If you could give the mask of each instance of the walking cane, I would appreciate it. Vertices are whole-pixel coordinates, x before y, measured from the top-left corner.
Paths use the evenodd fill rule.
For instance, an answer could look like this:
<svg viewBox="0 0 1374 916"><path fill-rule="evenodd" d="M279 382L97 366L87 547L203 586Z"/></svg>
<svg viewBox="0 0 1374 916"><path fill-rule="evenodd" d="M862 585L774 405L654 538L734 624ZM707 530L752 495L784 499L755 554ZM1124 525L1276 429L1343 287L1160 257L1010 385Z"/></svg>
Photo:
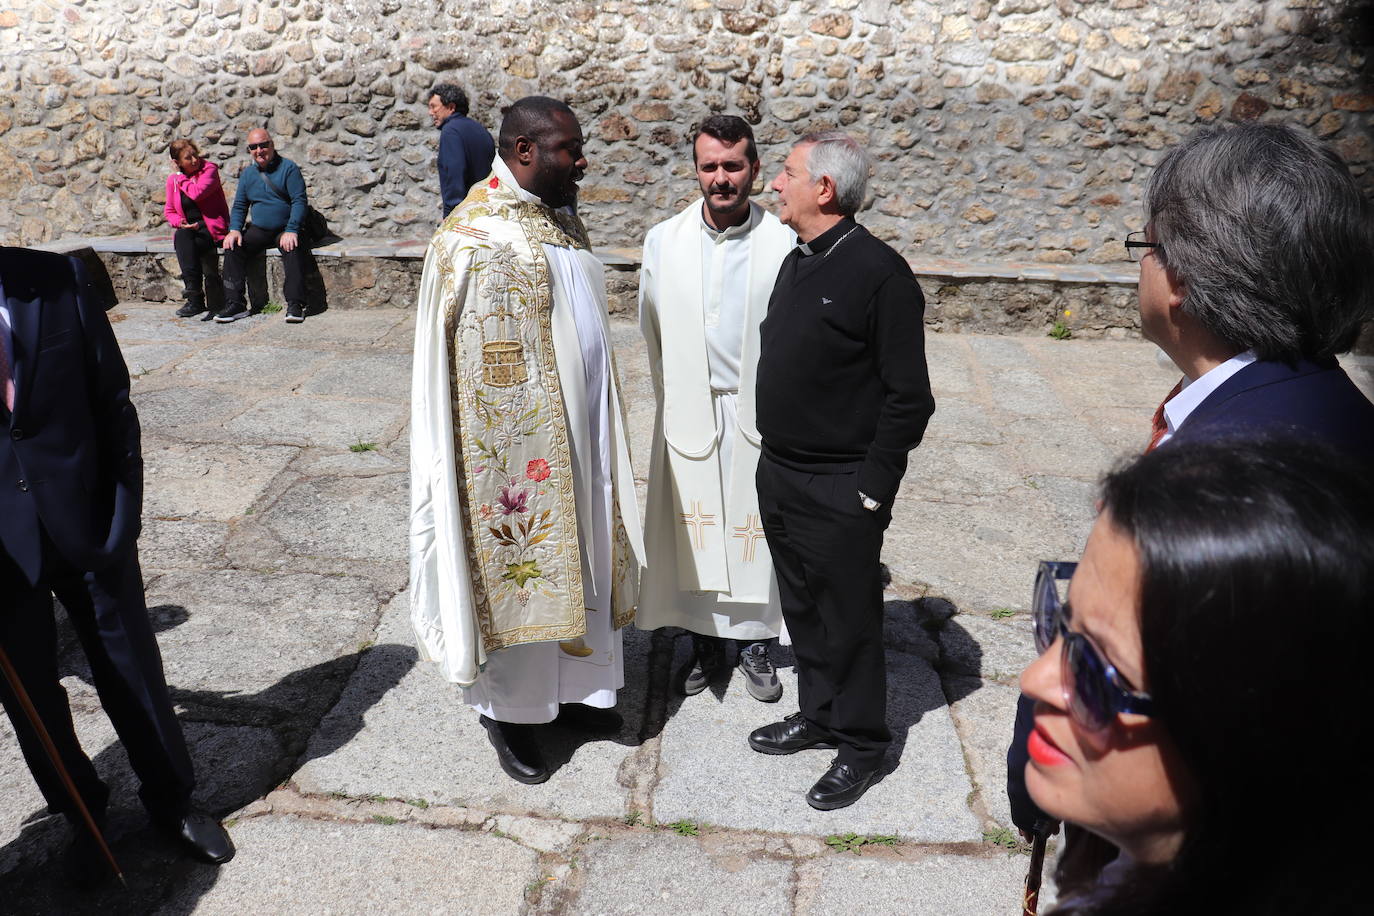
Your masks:
<svg viewBox="0 0 1374 916"><path fill-rule="evenodd" d="M1022 906L1022 916L1036 916L1038 907L1038 899L1042 881L1043 866L1048 836L1051 831L1048 825L1037 824L1034 833L1029 867L1025 882Z"/></svg>
<svg viewBox="0 0 1374 916"><path fill-rule="evenodd" d="M127 888L124 875L64 765L51 739L6 652L0 646L0 667L10 688L17 698L29 723L36 733L47 755L85 824L115 876Z"/></svg>

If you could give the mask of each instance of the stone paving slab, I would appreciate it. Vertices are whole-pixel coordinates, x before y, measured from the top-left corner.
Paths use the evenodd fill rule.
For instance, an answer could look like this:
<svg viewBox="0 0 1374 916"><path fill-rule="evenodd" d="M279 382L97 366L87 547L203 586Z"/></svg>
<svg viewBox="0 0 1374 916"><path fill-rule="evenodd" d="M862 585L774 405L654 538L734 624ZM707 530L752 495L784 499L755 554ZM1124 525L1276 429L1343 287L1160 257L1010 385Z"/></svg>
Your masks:
<svg viewBox="0 0 1374 916"><path fill-rule="evenodd" d="M785 756L760 755L747 746L747 733L796 710L796 681L794 668L780 669L785 695L776 705L759 703L745 693L737 670L726 688L719 684L698 696L671 700L660 746L659 780L654 792L653 816L660 824L686 819L739 829L757 829L776 833L824 835L839 833L897 835L924 843L978 841L981 827L966 804L972 788L964 771L962 754L939 679L926 661L901 652L887 652L888 683L888 721L895 737L888 764L896 766L854 806L830 812L816 811L805 803L804 795L830 764L834 751L816 750Z"/></svg>
<svg viewBox="0 0 1374 916"><path fill-rule="evenodd" d="M580 890L567 904L567 911L600 916L635 916L646 913L681 914L792 913L793 867L789 860L757 855L712 855L701 840L664 833L634 835L589 843L582 848Z"/></svg>
<svg viewBox="0 0 1374 916"><path fill-rule="evenodd" d="M899 913L909 916L986 916L998 913L1015 913L1019 907L1027 860L1024 856L1004 853L985 856L917 855L909 857L900 849L896 855L864 857L843 854L807 863L799 867L796 907L791 911L801 916L843 913L855 916L883 916Z"/></svg>
<svg viewBox="0 0 1374 916"><path fill-rule="evenodd" d="M285 914L294 913L482 914L518 912L523 906L525 886L537 878L537 853L494 835L396 824L341 823L292 817L264 816L241 820L231 832L240 852L233 861L216 872L200 873L153 912L159 916L189 913L235 916L248 912Z"/></svg>
<svg viewBox="0 0 1374 916"><path fill-rule="evenodd" d="M325 718L306 755L309 760L295 775L294 784L303 794L380 795L519 814L538 812L567 819L620 818L628 813L629 789L621 783L625 769L634 768L642 717L648 639L637 631L627 631L625 642L626 685L618 704L627 721L620 734L588 741L588 737L556 727L544 754L554 774L542 785L524 786L505 777L475 712L461 703L461 689L442 680L435 665L417 662L406 595L390 602L375 645L365 654L357 673L334 710Z"/></svg>

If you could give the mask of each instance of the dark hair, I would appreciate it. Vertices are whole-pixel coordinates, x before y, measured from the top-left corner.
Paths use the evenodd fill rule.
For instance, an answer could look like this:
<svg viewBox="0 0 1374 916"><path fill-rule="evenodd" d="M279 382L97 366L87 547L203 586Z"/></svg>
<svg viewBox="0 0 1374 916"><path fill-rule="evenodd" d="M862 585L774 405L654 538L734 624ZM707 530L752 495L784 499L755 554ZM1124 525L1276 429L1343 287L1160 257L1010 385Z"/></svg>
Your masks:
<svg viewBox="0 0 1374 916"><path fill-rule="evenodd" d="M498 148L503 153L512 153L516 139L522 135L538 143L544 142L555 128L555 114L564 114L576 120L575 114L566 103L546 96L528 96L518 100L502 110L503 118L498 137Z"/></svg>
<svg viewBox="0 0 1374 916"><path fill-rule="evenodd" d="M469 103L468 96L462 88L452 83L445 82L436 85L431 91L429 97L437 96L444 106L454 108L457 115L466 116L469 111Z"/></svg>
<svg viewBox="0 0 1374 916"><path fill-rule="evenodd" d="M199 150L197 144L192 140L185 138L181 138L172 141L169 145L168 152L171 159L175 161L186 149L190 149L199 155Z"/></svg>
<svg viewBox="0 0 1374 916"><path fill-rule="evenodd" d="M1367 467L1322 445L1294 439L1234 439L1172 444L1136 459L1105 477L1102 510L1136 544L1141 568L1141 631L1145 676L1160 723L1176 747L1196 794L1184 801L1184 840L1176 858L1164 867L1139 866L1095 908L1108 913L1327 913L1355 911L1356 875L1331 859L1323 839L1336 836L1352 814L1333 793L1345 790L1340 780L1363 777L1370 734L1368 654L1370 621L1374 618L1374 485Z"/></svg>
<svg viewBox="0 0 1374 916"><path fill-rule="evenodd" d="M1363 321L1374 315L1374 284L1369 280L1374 244L1369 205L1341 158L1329 147L1296 127L1275 122L1202 128L1168 153L1147 183L1146 209L1161 260L1186 287L1181 308L1217 337L1239 349L1254 349L1262 360L1329 356L1352 348Z"/></svg>
<svg viewBox="0 0 1374 916"><path fill-rule="evenodd" d="M754 136L751 126L742 118L734 115L712 114L707 117L699 124L692 138L693 159L696 160L696 141L703 135L710 136L728 145L732 146L743 140L747 140L746 153L747 158L751 163L758 162L758 155Z"/></svg>

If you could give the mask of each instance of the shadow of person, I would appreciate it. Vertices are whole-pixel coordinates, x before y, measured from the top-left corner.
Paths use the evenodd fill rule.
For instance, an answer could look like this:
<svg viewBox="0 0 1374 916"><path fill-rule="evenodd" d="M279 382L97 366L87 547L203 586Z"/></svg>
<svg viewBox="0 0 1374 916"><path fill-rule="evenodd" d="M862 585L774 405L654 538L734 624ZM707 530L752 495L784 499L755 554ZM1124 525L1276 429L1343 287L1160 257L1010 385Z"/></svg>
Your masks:
<svg viewBox="0 0 1374 916"><path fill-rule="evenodd" d="M417 660L415 647L386 643L294 671L259 692L168 687L190 750L197 777L195 803L220 817L268 794L312 758L328 755L352 739L362 727L365 713L407 674ZM40 808L28 816L18 836L0 848L0 878L7 890L3 911L9 913L152 912L174 895L189 913L202 893L214 885L219 869L187 860L176 846L151 827L137 798L137 781L117 738L92 758L97 771L112 791L104 833L129 882L127 890L114 885L85 890L73 885L62 870L62 855L72 835L64 820ZM58 605L59 674L90 683L91 674L73 629ZM329 716L329 729L321 731L307 753L309 740L337 703L365 654L369 657L368 678L354 680L348 711ZM155 631L164 631L189 620L189 613L179 605L158 605L148 610ZM88 712L93 695L76 696L75 709ZM108 722L100 721L98 728L108 734Z"/></svg>
<svg viewBox="0 0 1374 916"><path fill-rule="evenodd" d="M887 723L893 737L884 768L885 774L900 765L909 732L927 712L949 706L977 689L978 681L962 677L944 677L947 655L959 658L958 675L970 661L976 666L982 655L978 642L953 620L958 609L945 598L927 598L914 601L891 599L884 602L884 640L887 675ZM669 626L649 633L650 650L645 660L646 703L640 740L656 737L687 700L673 686L680 670L690 658L692 643L688 631ZM795 668L796 660L791 648L772 642L769 654L778 669ZM733 665L726 667L707 687L719 704L730 687ZM785 694L776 711L778 720L797 709L797 696ZM726 660L734 662L734 652Z"/></svg>

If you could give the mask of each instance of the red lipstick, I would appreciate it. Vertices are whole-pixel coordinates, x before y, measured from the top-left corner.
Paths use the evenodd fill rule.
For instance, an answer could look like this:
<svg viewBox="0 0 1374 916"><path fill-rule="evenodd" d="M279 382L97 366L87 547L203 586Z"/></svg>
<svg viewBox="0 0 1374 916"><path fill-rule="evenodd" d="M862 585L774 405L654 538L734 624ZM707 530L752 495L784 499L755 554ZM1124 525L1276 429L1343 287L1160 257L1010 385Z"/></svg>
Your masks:
<svg viewBox="0 0 1374 916"><path fill-rule="evenodd" d="M1027 750L1033 761L1045 766L1053 766L1071 762L1070 758L1042 732L1038 725L1027 738Z"/></svg>

